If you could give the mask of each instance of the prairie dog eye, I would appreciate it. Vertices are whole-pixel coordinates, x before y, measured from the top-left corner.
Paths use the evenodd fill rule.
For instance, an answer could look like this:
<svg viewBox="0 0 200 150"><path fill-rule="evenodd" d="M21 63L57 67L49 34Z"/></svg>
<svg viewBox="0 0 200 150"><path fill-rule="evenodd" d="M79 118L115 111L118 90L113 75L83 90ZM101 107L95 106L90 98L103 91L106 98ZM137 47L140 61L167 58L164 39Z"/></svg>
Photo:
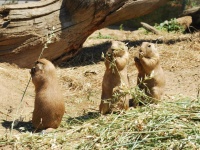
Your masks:
<svg viewBox="0 0 200 150"><path fill-rule="evenodd" d="M110 54L112 53L108 52L105 54L109 57L112 55Z"/></svg>
<svg viewBox="0 0 200 150"><path fill-rule="evenodd" d="M114 50L116 49L111 49L112 52L116 51Z"/></svg>
<svg viewBox="0 0 200 150"><path fill-rule="evenodd" d="M35 65L39 64L39 61L37 61L36 60Z"/></svg>
<svg viewBox="0 0 200 150"><path fill-rule="evenodd" d="M35 65L40 64L44 65L45 64L40 61L36 61L35 64Z"/></svg>
<svg viewBox="0 0 200 150"><path fill-rule="evenodd" d="M151 46L149 43L148 47L150 48Z"/></svg>

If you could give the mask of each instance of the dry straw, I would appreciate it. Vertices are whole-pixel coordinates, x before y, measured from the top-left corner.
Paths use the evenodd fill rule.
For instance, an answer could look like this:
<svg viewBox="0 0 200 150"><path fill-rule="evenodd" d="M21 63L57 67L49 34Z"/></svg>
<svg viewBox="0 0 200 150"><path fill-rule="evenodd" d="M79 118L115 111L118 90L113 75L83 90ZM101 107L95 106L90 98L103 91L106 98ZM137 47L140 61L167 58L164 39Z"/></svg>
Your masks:
<svg viewBox="0 0 200 150"><path fill-rule="evenodd" d="M53 148L56 149L95 149L200 149L200 117L199 113L200 105L200 99L194 99L179 97L176 102L162 102L157 105L150 104L130 110L125 113L121 112L105 116L100 116L96 113L89 113L84 116L78 118L64 117L63 120L62 125L58 130L53 133L43 134L38 134L26 133L14 136L8 140L6 137L2 137L0 143L1 146L12 145L13 148L18 148L45 149Z"/></svg>

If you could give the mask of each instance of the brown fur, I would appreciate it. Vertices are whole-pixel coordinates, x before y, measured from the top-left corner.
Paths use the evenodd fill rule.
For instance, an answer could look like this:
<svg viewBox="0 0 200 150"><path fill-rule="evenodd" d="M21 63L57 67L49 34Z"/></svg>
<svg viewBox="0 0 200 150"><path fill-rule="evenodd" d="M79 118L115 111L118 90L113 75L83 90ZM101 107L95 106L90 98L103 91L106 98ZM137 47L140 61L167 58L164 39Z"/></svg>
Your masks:
<svg viewBox="0 0 200 150"><path fill-rule="evenodd" d="M56 74L56 70L53 64L49 61L45 59L39 59L31 70L32 81L35 86L35 91L36 95L35 98L34 109L32 119L33 126L37 129L57 128L59 126L63 116L65 109L63 97L57 79Z"/></svg>
<svg viewBox="0 0 200 150"><path fill-rule="evenodd" d="M185 16L183 17L177 18L176 21L181 25L185 28L183 29L189 29L189 28L192 23L192 17L190 16Z"/></svg>
<svg viewBox="0 0 200 150"><path fill-rule="evenodd" d="M138 74L137 83L139 87L141 90L145 90L146 95L147 95L155 99L160 100L162 95L164 91L165 83L165 76L162 68L160 64L160 58L157 49L153 43L145 42L143 42L139 51L139 57L135 57L135 64L138 70Z"/></svg>
<svg viewBox="0 0 200 150"><path fill-rule="evenodd" d="M128 48L124 43L116 41L113 41L111 47L107 52L106 54L105 61L106 70L103 78L102 87L101 103L99 107L101 114L105 114L111 111L111 100L113 96L114 90L115 88L115 91L119 91L119 89L124 87L129 86L128 78L127 73L127 65L129 57ZM128 109L129 105L128 103L129 103L127 96L124 101L123 99L122 106L124 109ZM112 64L115 64L115 66L112 66ZM107 100L108 102L105 101Z"/></svg>

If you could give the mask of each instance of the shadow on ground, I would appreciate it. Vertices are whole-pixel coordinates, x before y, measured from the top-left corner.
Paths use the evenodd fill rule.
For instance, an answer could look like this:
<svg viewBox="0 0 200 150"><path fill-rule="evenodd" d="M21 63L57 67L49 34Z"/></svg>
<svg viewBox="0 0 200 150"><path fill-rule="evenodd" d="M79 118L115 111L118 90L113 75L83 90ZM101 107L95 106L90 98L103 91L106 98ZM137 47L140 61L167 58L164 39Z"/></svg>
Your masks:
<svg viewBox="0 0 200 150"><path fill-rule="evenodd" d="M16 120L14 123L14 125L13 129L14 129L20 132L28 132L26 131L31 132L33 129L32 124L29 120L29 122L20 121ZM2 126L8 130L11 130L12 125L13 121L9 121L3 120L2 125Z"/></svg>
<svg viewBox="0 0 200 150"><path fill-rule="evenodd" d="M103 61L102 54L103 53L105 54L108 49L111 45L111 42L107 41L109 42L106 42L89 47L86 47L82 48L78 54L67 61L62 63L62 64L58 66L62 68L74 67L91 65L95 64L101 61ZM181 38L177 37L176 39L163 39L162 35L159 39L152 40L148 39L144 40L137 40L133 41L129 40L121 41L127 44L127 46L133 50L135 50L131 48L133 47L137 47L141 45L143 41L144 42L149 42L157 44L162 44L164 43L168 45L175 44L182 41L187 40L189 39L185 38Z"/></svg>
<svg viewBox="0 0 200 150"><path fill-rule="evenodd" d="M104 42L104 43L96 45L90 47L86 47L82 48L78 54L74 57L70 59L66 62L62 63L59 67L64 68L73 67L82 66L91 65L97 63L104 60L101 57L103 52L104 53L105 53L111 45L111 43L109 42Z"/></svg>
<svg viewBox="0 0 200 150"><path fill-rule="evenodd" d="M71 117L66 120L67 123L71 125L80 125L87 121L92 119L99 118L101 116L99 112L89 112L81 116L75 117Z"/></svg>

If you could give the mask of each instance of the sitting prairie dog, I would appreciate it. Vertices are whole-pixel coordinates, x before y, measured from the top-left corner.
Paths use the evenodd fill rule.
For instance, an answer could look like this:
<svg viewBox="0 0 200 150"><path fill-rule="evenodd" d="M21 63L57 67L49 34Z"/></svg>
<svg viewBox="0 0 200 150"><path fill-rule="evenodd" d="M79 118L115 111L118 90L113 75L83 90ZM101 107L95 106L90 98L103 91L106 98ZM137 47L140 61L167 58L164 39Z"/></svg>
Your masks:
<svg viewBox="0 0 200 150"><path fill-rule="evenodd" d="M157 100L160 100L162 95L164 91L165 83L165 76L162 68L160 64L160 58L157 49L153 43L145 42L143 42L139 51L139 57L135 57L134 60L135 60L135 64L138 70L138 74L137 83L140 89L145 91L145 94L155 99L154 100L155 103L157 98Z"/></svg>
<svg viewBox="0 0 200 150"><path fill-rule="evenodd" d="M114 91L115 92L118 91L124 87L129 87L129 85L127 73L127 67L129 56L128 47L122 42L116 41L112 41L111 46L108 50L105 57L105 64L106 68L105 73L103 79L102 85L102 89L101 102L99 107L100 111L101 114L105 114L110 112L111 110L111 105L113 104L112 100ZM128 96L125 96L125 98L120 99L122 104L121 105L122 108L126 110L129 106L129 100Z"/></svg>
<svg viewBox="0 0 200 150"><path fill-rule="evenodd" d="M49 61L45 59L39 59L36 63L34 67L32 68L30 74L31 72L32 81L35 87L35 98L34 109L33 113L32 120L33 125L36 130L41 129L56 128L59 126L65 111L65 107L62 93L60 87L58 83L56 74L56 70L53 64Z"/></svg>

